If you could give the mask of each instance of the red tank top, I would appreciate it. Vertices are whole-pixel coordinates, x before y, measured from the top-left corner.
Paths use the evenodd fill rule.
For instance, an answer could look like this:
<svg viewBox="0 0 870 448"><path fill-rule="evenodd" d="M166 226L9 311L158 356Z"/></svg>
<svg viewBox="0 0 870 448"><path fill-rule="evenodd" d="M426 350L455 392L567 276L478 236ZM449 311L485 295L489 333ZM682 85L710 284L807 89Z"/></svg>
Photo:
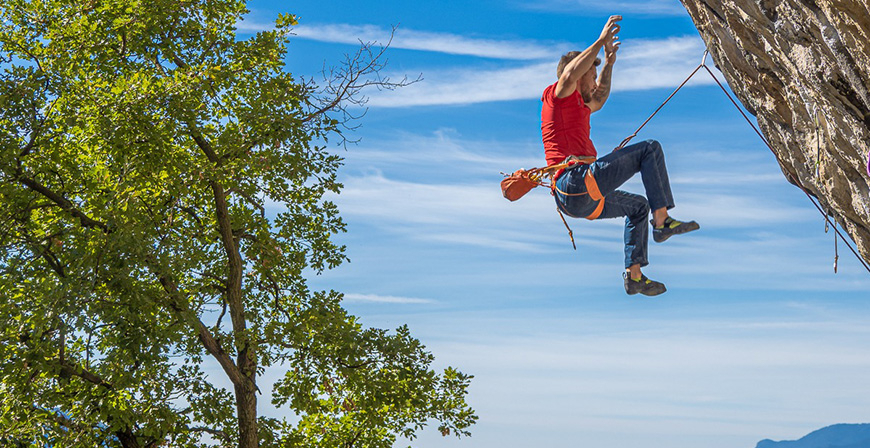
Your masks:
<svg viewBox="0 0 870 448"><path fill-rule="evenodd" d="M581 157L588 156L597 157L597 152L590 138L590 120L591 110L583 101L578 91L575 90L572 94L564 98L558 98L555 94L556 82L546 88L542 95L541 128L546 160L548 166L563 162L565 158L572 155Z"/></svg>

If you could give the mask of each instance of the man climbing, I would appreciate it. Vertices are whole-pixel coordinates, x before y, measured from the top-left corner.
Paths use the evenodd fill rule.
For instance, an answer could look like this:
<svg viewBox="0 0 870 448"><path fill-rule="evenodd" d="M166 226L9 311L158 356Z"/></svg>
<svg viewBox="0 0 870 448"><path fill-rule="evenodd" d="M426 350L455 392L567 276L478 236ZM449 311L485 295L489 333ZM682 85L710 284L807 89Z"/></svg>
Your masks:
<svg viewBox="0 0 870 448"><path fill-rule="evenodd" d="M641 267L648 265L648 231L647 220L652 209L653 240L663 242L672 236L699 229L697 222L681 222L670 217L668 212L674 205L661 144L653 140L630 145L599 158L590 137L590 115L602 108L610 93L612 70L619 47L618 34L622 17L615 15L610 17L598 39L583 52L572 51L561 57L557 70L558 81L545 89L542 98L542 137L548 166L585 158L592 163L577 163L555 174L554 178L557 207L564 213L575 218L599 219L625 216L625 265L624 284L626 293L653 296L666 292L665 285L647 278L641 271ZM640 171L647 197L616 189ZM596 68L602 61L596 56L603 48L605 55L604 65L596 81Z"/></svg>

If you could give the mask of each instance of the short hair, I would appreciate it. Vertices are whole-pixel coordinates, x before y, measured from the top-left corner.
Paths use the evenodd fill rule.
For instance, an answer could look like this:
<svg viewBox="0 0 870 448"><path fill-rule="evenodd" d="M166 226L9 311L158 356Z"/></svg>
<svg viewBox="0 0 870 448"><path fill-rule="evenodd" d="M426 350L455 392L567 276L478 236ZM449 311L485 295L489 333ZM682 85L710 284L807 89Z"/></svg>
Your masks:
<svg viewBox="0 0 870 448"><path fill-rule="evenodd" d="M557 67L557 78L561 77L562 74L566 66L574 59L582 53L579 51L570 51L561 57ZM601 62L600 58L596 58L593 64L594 66L598 66Z"/></svg>

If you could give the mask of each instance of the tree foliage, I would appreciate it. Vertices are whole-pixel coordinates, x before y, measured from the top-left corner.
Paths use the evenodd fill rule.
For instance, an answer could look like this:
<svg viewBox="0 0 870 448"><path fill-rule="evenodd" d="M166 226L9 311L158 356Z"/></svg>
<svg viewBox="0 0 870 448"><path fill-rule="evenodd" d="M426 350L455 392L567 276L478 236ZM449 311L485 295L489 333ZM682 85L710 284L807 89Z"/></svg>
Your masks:
<svg viewBox="0 0 870 448"><path fill-rule="evenodd" d="M335 176L341 160L325 148L328 138L342 138L349 104L359 103L361 87L402 85L379 77L381 52L366 44L321 86L292 76L283 66L295 16L280 15L274 28L241 40L234 27L247 11L242 0L4 0L0 11L0 312L0 442L72 447L198 447L202 446L391 447L398 435L411 438L433 418L443 434L465 435L477 417L464 401L470 377L450 367L440 373L431 369L432 357L404 326L393 332L366 328L341 307L339 292L309 290L305 276L343 263L345 250L331 239L345 228L336 208L324 195L341 190ZM275 420L258 414L257 398L271 386L273 403L293 417ZM269 368L286 372L275 385L259 384L258 379Z"/></svg>

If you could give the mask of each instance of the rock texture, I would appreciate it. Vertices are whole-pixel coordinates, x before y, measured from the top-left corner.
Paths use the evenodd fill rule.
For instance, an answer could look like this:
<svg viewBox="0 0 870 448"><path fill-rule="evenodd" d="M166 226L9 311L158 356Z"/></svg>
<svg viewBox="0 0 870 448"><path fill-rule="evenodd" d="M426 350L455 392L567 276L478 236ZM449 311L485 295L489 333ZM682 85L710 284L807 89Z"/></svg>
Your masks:
<svg viewBox="0 0 870 448"><path fill-rule="evenodd" d="M711 56L744 106L757 117L762 131L773 147L785 176L819 198L823 207L831 212L856 243L863 258L870 263L870 176L867 171L870 146L870 5L867 0L681 0L707 45Z"/></svg>

